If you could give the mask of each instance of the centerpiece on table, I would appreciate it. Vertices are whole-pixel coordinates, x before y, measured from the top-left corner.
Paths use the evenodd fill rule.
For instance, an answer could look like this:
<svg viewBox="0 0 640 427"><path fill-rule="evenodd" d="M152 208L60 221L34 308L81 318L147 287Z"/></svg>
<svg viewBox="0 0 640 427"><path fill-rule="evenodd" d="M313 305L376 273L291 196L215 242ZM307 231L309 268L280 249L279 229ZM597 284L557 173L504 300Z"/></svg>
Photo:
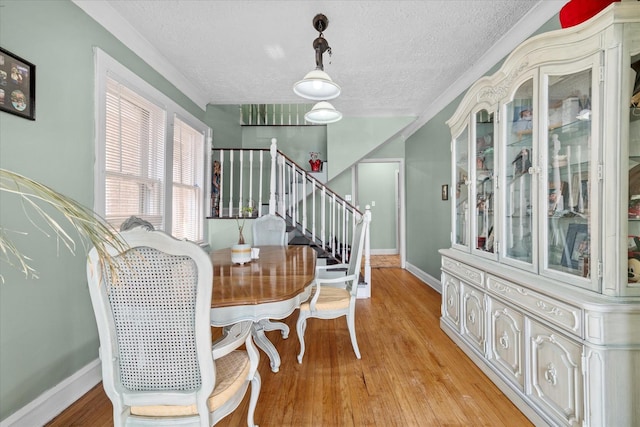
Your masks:
<svg viewBox="0 0 640 427"><path fill-rule="evenodd" d="M233 263L242 265L251 261L251 246L245 243L243 232L246 218L252 216L254 209L252 205L248 205L241 209L236 217L236 221L239 233L238 243L233 245L231 248L231 260Z"/></svg>

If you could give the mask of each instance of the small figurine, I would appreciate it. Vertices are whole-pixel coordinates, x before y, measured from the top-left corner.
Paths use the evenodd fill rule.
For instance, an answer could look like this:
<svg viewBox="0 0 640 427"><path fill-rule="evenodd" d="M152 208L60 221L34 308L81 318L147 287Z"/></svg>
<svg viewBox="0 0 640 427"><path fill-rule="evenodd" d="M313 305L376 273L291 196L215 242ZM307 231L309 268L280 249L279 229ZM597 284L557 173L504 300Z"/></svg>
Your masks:
<svg viewBox="0 0 640 427"><path fill-rule="evenodd" d="M221 169L221 165L219 161L215 160L214 162L212 178L212 201L213 203L212 216L217 217L220 215L219 207L220 205L220 189Z"/></svg>
<svg viewBox="0 0 640 427"><path fill-rule="evenodd" d="M322 165L323 161L318 158L320 153L318 152L310 152L311 160L310 158L309 163L311 167L311 171L316 172L318 172L322 170Z"/></svg>
<svg viewBox="0 0 640 427"><path fill-rule="evenodd" d="M518 154L512 162L515 167L514 171L515 175L521 175L528 172L531 165L531 154L529 149L522 148Z"/></svg>
<svg viewBox="0 0 640 427"><path fill-rule="evenodd" d="M531 110L527 109L521 111L519 115L519 119L515 122L513 127L513 131L517 136L520 141L523 135L528 135L532 133L533 124L532 123L532 114Z"/></svg>

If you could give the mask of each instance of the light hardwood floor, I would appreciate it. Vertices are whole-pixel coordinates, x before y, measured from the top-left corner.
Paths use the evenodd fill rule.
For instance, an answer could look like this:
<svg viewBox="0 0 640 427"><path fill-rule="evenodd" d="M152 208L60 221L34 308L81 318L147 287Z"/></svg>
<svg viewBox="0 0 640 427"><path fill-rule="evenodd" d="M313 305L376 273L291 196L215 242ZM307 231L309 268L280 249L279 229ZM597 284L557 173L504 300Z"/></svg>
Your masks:
<svg viewBox="0 0 640 427"><path fill-rule="evenodd" d="M286 321L291 328L289 339L283 340L278 332L267 333L283 357L280 372L271 373L267 358L262 354L259 368L262 378L262 388L254 419L262 427L282 426L286 427L319 426L329 427L370 426L524 426L532 424L439 328L440 295L409 273L399 268L374 268L372 272L372 299L357 301L356 326L362 359L358 360L353 353L344 318L329 320L310 319L306 330L307 347L302 365L295 360L299 347L295 329L296 311ZM51 422L48 426L108 426L112 424L111 405L100 384ZM216 426L246 426L247 398L238 409Z"/></svg>
<svg viewBox="0 0 640 427"><path fill-rule="evenodd" d="M371 255L370 260L370 264L372 268L382 268L397 267L401 267L400 255Z"/></svg>

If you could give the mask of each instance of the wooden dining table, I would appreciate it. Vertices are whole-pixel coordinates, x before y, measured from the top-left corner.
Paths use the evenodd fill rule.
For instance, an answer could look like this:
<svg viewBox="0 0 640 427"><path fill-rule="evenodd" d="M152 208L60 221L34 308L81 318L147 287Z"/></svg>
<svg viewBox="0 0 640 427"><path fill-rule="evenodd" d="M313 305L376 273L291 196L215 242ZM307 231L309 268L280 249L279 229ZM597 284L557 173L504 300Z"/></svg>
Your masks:
<svg viewBox="0 0 640 427"><path fill-rule="evenodd" d="M315 273L316 259L316 251L308 246L259 246L259 257L243 265L234 264L231 260L231 249L227 248L213 251L211 255L213 266L213 288L211 308L211 326L223 327L247 320L253 321L253 337L256 345L268 355L272 371L278 372L280 365L280 354L266 336L264 331L280 330L284 339L288 337L289 328L284 322L274 322L270 319L283 319L287 317L309 298Z"/></svg>

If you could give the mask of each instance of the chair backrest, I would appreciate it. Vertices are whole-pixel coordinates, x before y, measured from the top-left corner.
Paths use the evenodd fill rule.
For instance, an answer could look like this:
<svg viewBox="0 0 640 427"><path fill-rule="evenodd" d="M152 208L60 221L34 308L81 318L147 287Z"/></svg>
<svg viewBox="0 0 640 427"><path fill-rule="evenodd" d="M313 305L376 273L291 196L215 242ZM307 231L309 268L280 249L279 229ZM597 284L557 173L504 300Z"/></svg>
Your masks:
<svg viewBox="0 0 640 427"><path fill-rule="evenodd" d="M369 212L365 212L360 219L356 221L352 236L351 255L348 267L347 275L359 275L360 271L365 239L371 219ZM357 280L355 280L347 285L347 289L353 294L357 291Z"/></svg>
<svg viewBox="0 0 640 427"><path fill-rule="evenodd" d="M90 251L87 267L88 285L98 327L104 388L115 408L136 405L181 405L194 404L198 407L200 418L208 417L206 400L213 390L215 382L215 368L211 351L211 333L209 316L211 303L213 271L209 256L195 243L177 240L161 231L151 231L138 227L121 233L122 239L127 246L126 250L108 248L117 268L114 273L104 266L94 248Z"/></svg>
<svg viewBox="0 0 640 427"><path fill-rule="evenodd" d="M266 214L254 220L252 229L253 231L253 245L256 246L270 245L285 246L287 245L286 234L286 222L282 217L271 214Z"/></svg>

